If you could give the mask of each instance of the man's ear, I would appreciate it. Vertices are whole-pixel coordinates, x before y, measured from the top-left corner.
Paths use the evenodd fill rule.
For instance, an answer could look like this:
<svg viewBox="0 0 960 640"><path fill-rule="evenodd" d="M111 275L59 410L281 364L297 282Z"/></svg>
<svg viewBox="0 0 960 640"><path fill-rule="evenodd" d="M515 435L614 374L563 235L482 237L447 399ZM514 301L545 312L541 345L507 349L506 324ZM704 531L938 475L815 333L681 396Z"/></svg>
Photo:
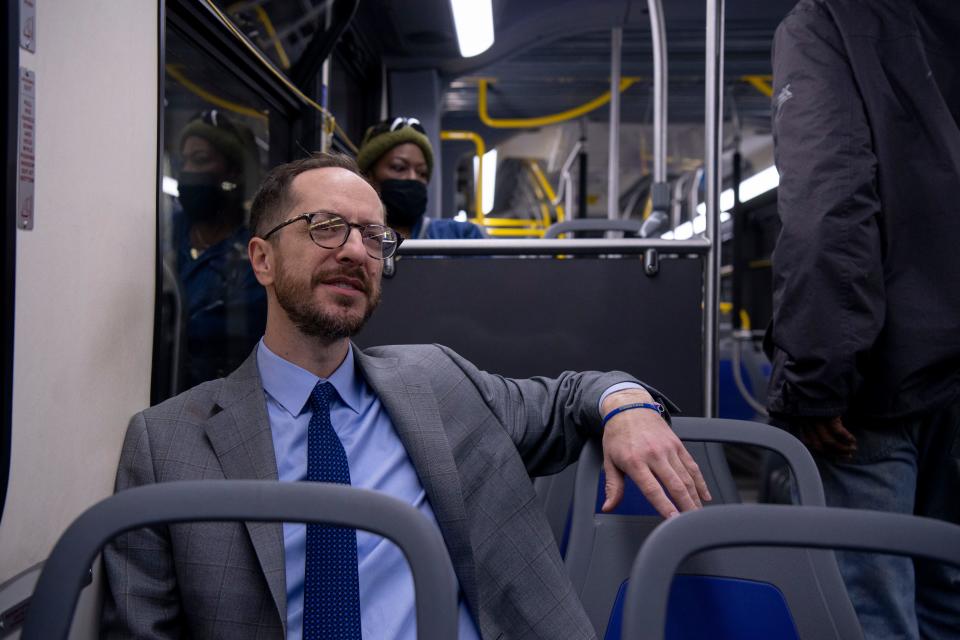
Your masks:
<svg viewBox="0 0 960 640"><path fill-rule="evenodd" d="M275 258L273 245L267 240L257 237L251 237L248 244L248 254L252 269L258 282L263 286L268 286L272 284L274 280L275 268Z"/></svg>

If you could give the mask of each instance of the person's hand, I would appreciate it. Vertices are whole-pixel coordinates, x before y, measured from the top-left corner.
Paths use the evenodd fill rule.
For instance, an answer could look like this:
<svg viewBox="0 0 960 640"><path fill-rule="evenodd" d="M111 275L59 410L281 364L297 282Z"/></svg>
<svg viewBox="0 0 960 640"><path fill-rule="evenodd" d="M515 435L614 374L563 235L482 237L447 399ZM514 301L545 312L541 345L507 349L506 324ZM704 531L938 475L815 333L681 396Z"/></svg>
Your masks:
<svg viewBox="0 0 960 640"><path fill-rule="evenodd" d="M826 456L834 457L842 461L850 461L857 450L857 439L843 424L842 419L838 416L830 418L806 418L800 420L801 434L801 440L811 449Z"/></svg>
<svg viewBox="0 0 960 640"><path fill-rule="evenodd" d="M624 493L624 473L630 476L653 507L666 518L678 515L678 511L686 511L702 507L703 501L712 499L698 466L669 426L656 411L639 408L618 413L606 423L603 436L603 464L606 478L604 512L612 511L620 502ZM611 394L605 399L601 408L604 416L617 407L636 402L654 402L646 389L630 389ZM664 492L665 487L673 501Z"/></svg>

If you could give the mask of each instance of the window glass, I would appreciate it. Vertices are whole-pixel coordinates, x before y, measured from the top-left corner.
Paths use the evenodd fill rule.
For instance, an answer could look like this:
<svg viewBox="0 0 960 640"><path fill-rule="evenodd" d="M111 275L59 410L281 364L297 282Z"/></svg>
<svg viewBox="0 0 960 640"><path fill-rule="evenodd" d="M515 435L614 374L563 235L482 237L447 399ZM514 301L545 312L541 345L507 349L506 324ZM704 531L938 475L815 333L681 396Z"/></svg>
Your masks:
<svg viewBox="0 0 960 640"><path fill-rule="evenodd" d="M214 2L260 50L280 69L287 71L298 61L316 34L324 31L328 2L324 0L300 0L294 3L287 0L260 0L252 2L220 1Z"/></svg>
<svg viewBox="0 0 960 640"><path fill-rule="evenodd" d="M246 358L263 332L266 314L265 294L252 272L247 254L249 204L268 165L270 113L264 101L223 66L189 42L173 28L168 28L166 41L163 164L163 194L159 213L160 247L162 266L159 328L156 346L154 378L154 401L160 400L201 382L226 375Z"/></svg>

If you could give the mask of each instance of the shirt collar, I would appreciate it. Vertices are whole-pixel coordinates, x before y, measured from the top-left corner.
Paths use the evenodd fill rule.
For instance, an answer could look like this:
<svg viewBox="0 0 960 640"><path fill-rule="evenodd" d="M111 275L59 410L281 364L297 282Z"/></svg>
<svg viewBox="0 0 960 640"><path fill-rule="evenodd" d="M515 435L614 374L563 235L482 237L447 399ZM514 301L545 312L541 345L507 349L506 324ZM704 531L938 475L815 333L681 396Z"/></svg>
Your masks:
<svg viewBox="0 0 960 640"><path fill-rule="evenodd" d="M261 339L258 345L257 363L263 386L266 392L293 416L298 416L305 408L310 395L317 383L323 379L277 355L270 350ZM326 381L330 382L336 390L341 400L356 413L360 413L362 384L355 366L352 343L349 343L347 356L341 364Z"/></svg>

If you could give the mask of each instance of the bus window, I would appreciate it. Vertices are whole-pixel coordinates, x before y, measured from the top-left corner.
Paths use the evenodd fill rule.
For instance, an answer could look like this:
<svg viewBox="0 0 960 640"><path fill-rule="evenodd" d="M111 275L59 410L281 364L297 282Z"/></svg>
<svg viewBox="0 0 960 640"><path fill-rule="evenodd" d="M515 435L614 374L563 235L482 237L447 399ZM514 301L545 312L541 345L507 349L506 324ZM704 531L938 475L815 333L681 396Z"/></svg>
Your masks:
<svg viewBox="0 0 960 640"><path fill-rule="evenodd" d="M163 194L159 214L160 250L163 273L155 356L154 399L168 396L207 380L226 375L244 360L263 333L266 312L265 293L254 277L247 255L249 205L269 160L270 112L262 98L173 29L167 29L163 151Z"/></svg>

